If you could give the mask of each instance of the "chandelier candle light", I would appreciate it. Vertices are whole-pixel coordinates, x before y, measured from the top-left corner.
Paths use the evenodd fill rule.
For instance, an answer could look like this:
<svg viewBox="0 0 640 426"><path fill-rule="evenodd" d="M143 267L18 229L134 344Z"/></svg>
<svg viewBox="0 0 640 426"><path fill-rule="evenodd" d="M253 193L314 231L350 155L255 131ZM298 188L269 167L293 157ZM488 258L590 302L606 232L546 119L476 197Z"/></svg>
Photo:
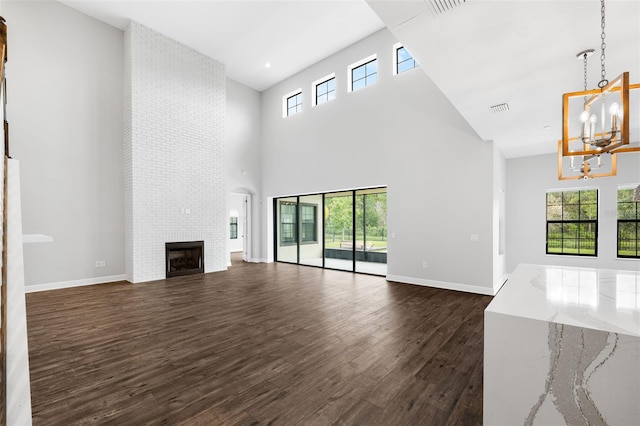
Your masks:
<svg viewBox="0 0 640 426"><path fill-rule="evenodd" d="M563 97L563 129L562 140L558 141L558 180L584 179L617 175L616 155L620 153L640 151L640 146L630 145L630 100L629 95L630 91L640 89L640 84L629 85L629 73L625 72L610 82L606 79L605 62L605 11L604 0L601 0L601 78L597 89L587 90L587 58L596 51L589 49L580 52L575 56L584 60L584 91L565 93ZM604 168L602 154L610 154L610 161L606 162L610 170L593 174L594 170ZM564 160L569 156L569 162Z"/></svg>

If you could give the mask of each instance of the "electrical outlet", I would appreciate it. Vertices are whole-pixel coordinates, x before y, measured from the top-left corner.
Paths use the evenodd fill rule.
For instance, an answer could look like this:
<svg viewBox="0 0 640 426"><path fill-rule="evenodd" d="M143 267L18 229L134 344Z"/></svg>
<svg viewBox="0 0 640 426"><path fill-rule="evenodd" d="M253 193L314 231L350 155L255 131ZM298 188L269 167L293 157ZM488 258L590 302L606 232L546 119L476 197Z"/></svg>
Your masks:
<svg viewBox="0 0 640 426"><path fill-rule="evenodd" d="M95 261L95 267L98 268L100 267L100 261Z"/></svg>
<svg viewBox="0 0 640 426"><path fill-rule="evenodd" d="M422 267L426 269L427 267L428 269L428 263L427 261L423 261L422 263Z"/></svg>
<svg viewBox="0 0 640 426"><path fill-rule="evenodd" d="M105 267L106 265L106 261L102 260L101 262L100 260L100 267Z"/></svg>

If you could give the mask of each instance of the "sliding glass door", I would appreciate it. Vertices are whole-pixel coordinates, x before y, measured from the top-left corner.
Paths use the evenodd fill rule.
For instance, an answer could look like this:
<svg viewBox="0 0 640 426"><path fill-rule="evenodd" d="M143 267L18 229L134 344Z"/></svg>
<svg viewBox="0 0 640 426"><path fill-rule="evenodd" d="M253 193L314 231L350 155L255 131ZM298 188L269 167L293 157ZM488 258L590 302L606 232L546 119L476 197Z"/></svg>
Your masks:
<svg viewBox="0 0 640 426"><path fill-rule="evenodd" d="M322 209L322 195L299 196L299 207L300 221L299 232L300 238L299 242L300 264L314 266L322 267L323 258L322 251L323 220Z"/></svg>
<svg viewBox="0 0 640 426"><path fill-rule="evenodd" d="M325 233L324 237L325 243L325 268L353 271L354 266L353 262L354 258L353 249L353 191L325 194Z"/></svg>
<svg viewBox="0 0 640 426"><path fill-rule="evenodd" d="M276 227L275 225L276 235L277 254L276 261L298 263L298 228L297 197L290 197L276 200L275 206L276 210Z"/></svg>
<svg viewBox="0 0 640 426"><path fill-rule="evenodd" d="M386 212L387 202L386 189L379 189L356 190L355 203L356 207L355 226L356 243L355 248L356 262L355 271L365 273L381 275L387 275L387 217Z"/></svg>
<svg viewBox="0 0 640 426"><path fill-rule="evenodd" d="M275 248L277 261L378 275L386 275L387 249L387 188L376 188L280 198L274 201Z"/></svg>

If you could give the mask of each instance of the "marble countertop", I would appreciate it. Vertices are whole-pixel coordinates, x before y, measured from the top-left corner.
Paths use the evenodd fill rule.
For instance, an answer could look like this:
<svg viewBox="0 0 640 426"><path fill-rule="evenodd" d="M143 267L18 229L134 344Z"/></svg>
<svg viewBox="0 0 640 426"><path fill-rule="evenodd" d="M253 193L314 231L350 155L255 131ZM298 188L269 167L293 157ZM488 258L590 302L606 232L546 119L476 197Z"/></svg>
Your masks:
<svg viewBox="0 0 640 426"><path fill-rule="evenodd" d="M632 271L524 264L520 264L489 305L485 311L502 314L623 334L640 337L640 271Z"/></svg>

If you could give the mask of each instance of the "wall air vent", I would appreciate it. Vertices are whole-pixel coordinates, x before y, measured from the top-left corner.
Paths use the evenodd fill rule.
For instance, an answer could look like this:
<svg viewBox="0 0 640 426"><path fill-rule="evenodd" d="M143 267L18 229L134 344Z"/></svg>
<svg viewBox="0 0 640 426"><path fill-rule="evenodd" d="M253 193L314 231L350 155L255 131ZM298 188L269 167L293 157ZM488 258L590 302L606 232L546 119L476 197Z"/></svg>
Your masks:
<svg viewBox="0 0 640 426"><path fill-rule="evenodd" d="M505 112L509 111L509 107L508 103L500 103L502 104L497 104L489 107L492 113L493 112L494 114L498 113Z"/></svg>
<svg viewBox="0 0 640 426"><path fill-rule="evenodd" d="M442 14L451 10L455 7L461 5L467 1L465 0L426 0L427 3L430 4L433 10L436 15Z"/></svg>

